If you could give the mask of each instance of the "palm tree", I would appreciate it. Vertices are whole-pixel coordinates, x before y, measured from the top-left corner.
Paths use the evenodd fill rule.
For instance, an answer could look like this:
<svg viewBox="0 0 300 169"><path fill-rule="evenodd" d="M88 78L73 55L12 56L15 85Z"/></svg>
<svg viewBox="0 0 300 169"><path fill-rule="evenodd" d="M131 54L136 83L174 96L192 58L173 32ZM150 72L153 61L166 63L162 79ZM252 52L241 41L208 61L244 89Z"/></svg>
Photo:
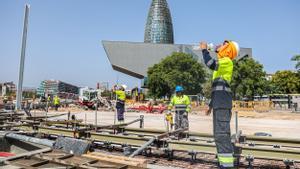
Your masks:
<svg viewBox="0 0 300 169"><path fill-rule="evenodd" d="M300 55L296 55L292 57L291 60L296 62L295 68L299 71L300 71Z"/></svg>

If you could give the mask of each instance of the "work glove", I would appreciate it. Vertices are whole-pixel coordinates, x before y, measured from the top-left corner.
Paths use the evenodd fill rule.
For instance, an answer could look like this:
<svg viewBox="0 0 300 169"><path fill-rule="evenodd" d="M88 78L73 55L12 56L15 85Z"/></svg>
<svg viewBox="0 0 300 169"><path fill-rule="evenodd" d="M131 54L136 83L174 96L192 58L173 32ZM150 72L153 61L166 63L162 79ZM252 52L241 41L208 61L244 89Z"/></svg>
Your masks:
<svg viewBox="0 0 300 169"><path fill-rule="evenodd" d="M184 112L183 116L187 117L188 116L188 112L186 112L188 111Z"/></svg>

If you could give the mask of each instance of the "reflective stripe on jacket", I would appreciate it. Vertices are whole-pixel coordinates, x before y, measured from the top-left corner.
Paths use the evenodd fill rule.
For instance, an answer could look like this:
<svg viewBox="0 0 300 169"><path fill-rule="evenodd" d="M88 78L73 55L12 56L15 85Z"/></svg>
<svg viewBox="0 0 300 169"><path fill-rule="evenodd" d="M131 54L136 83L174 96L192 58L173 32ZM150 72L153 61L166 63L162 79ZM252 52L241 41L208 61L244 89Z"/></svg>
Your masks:
<svg viewBox="0 0 300 169"><path fill-rule="evenodd" d="M218 159L220 166L225 167L234 167L234 158L232 154L228 153L223 153L221 154L222 153L218 154Z"/></svg>
<svg viewBox="0 0 300 169"><path fill-rule="evenodd" d="M210 52L209 54L208 50L204 49L202 51L204 62L210 69L214 70L213 75L212 92L211 97L211 101L209 105L211 108L216 109L220 108L223 109L231 109L232 107L232 96L231 92L230 85L229 85L232 78L233 67L233 63L231 59L228 57L224 57L217 60L211 57Z"/></svg>
<svg viewBox="0 0 300 169"><path fill-rule="evenodd" d="M169 105L169 109L173 109L172 108L174 105L176 110L177 110L181 109L179 110L184 110L188 112L190 112L190 103L191 105L189 97L185 95L183 95L179 97L175 95L176 96L173 96Z"/></svg>

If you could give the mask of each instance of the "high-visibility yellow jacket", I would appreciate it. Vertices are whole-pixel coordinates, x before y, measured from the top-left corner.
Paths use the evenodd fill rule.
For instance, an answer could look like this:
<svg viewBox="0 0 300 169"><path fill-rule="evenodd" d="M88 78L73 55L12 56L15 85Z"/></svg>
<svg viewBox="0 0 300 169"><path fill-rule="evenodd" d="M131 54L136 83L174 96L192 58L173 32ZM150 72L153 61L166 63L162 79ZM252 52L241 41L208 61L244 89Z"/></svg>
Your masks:
<svg viewBox="0 0 300 169"><path fill-rule="evenodd" d="M168 107L170 109L172 109L173 106L175 106L175 109L183 109L187 112L190 112L191 108L191 105L189 97L187 95L183 95L179 97L179 96L174 95L172 98L170 103Z"/></svg>
<svg viewBox="0 0 300 169"><path fill-rule="evenodd" d="M228 57L224 57L217 60L211 57L208 51L209 50L204 49L203 51L202 49L203 58L205 63L210 69L214 70L213 74L212 93L211 98L210 107L215 108L213 109L222 108L231 109L232 107L232 96L230 87L230 83L232 78L233 68L233 64L232 60Z"/></svg>
<svg viewBox="0 0 300 169"><path fill-rule="evenodd" d="M214 70L213 75L213 80L218 79L216 78L221 78L227 81L227 83L230 83L232 78L233 67L233 63L231 59L228 57L225 57L218 59L218 66L217 70Z"/></svg>
<svg viewBox="0 0 300 169"><path fill-rule="evenodd" d="M116 90L115 92L117 96L117 99L123 101L125 101L126 95L125 91L120 90Z"/></svg>
<svg viewBox="0 0 300 169"><path fill-rule="evenodd" d="M54 105L59 105L60 104L60 100L59 97L55 96L53 100Z"/></svg>

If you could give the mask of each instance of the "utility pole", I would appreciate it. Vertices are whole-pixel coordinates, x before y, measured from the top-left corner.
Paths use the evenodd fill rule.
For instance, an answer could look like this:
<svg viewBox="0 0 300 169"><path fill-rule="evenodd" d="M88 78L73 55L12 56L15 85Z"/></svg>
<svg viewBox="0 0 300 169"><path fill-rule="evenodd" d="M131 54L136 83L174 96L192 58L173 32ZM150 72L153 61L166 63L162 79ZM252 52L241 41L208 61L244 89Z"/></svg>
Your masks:
<svg viewBox="0 0 300 169"><path fill-rule="evenodd" d="M24 22L23 31L22 43L21 54L20 62L19 73L19 77L17 93L16 104L16 110L21 110L22 96L23 77L24 71L25 53L26 47L27 33L28 23L29 11L30 5L26 3L25 8Z"/></svg>

